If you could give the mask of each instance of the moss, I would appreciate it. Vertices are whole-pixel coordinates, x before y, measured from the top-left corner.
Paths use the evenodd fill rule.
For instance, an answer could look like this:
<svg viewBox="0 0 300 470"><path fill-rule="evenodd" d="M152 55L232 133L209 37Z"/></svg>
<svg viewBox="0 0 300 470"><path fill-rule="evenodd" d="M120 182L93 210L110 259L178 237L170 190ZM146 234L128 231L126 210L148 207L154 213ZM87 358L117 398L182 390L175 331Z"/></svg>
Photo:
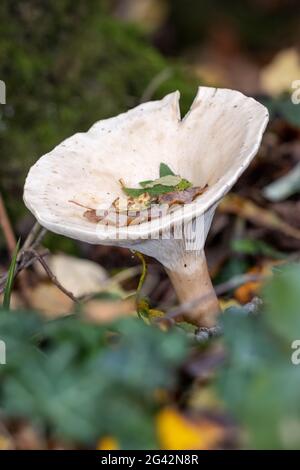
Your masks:
<svg viewBox="0 0 300 470"><path fill-rule="evenodd" d="M137 28L120 22L110 17L107 10L107 2L96 0L85 2L75 2L68 0L53 2L2 0L0 5L1 27L0 76L7 84L7 104L0 107L0 146L2 164L0 185L10 212L16 218L26 211L21 201L24 178L29 168L39 156L48 151L65 138L78 131L86 130L93 122L116 114L136 105L151 81L163 70L170 66L169 78L156 89L153 98L158 98L177 88L183 92L183 109L186 110L197 86L187 75L180 65L168 63L164 57L149 44Z"/></svg>

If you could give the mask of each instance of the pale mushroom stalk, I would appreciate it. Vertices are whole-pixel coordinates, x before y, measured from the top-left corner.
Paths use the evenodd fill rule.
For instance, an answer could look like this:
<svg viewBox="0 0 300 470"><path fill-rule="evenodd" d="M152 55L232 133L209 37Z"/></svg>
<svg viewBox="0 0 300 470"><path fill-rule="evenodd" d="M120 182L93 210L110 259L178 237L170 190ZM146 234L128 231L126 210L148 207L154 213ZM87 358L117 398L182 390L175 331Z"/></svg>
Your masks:
<svg viewBox="0 0 300 470"><path fill-rule="evenodd" d="M206 259L204 251L202 251L198 254L188 254L180 259L174 270L166 269L174 288L181 303L186 304L187 308L183 312L183 317L192 322L202 327L211 327L215 325L217 315L220 310L219 303L212 284L210 276L208 271ZM196 304L188 308L188 304L195 304Z"/></svg>
<svg viewBox="0 0 300 470"><path fill-rule="evenodd" d="M169 277L177 295L179 301L183 304L182 309L182 314L177 318L182 318L201 327L211 327L215 325L217 320L217 316L220 311L219 303L211 281L207 265L204 249L205 242L213 217L216 208L214 205L204 213L181 225L181 221L184 220L184 216L177 222L176 229L172 232L172 237L166 228L162 231L158 240L153 239L137 243L133 245L134 249L139 251L158 260L164 267ZM177 231L177 236L173 233Z"/></svg>
<svg viewBox="0 0 300 470"><path fill-rule="evenodd" d="M207 327L214 326L219 308L207 268L204 251L205 242L217 204L230 189L257 153L268 119L268 113L265 107L253 99L233 90L200 87L188 114L181 120L179 108L179 93L175 92L158 101L145 103L119 116L97 122L86 132L73 135L44 156L31 168L26 181L24 192L25 203L43 226L57 233L90 243L124 246L155 258L163 264L174 286L180 301L194 305L185 315L194 323ZM119 180L125 180L127 187L136 188L140 181L158 178L159 167L162 162L168 165L174 173L192 182L195 187L207 187L205 192L180 208L159 218L127 226L106 227L84 217L84 207L107 210L115 199L124 196Z"/></svg>

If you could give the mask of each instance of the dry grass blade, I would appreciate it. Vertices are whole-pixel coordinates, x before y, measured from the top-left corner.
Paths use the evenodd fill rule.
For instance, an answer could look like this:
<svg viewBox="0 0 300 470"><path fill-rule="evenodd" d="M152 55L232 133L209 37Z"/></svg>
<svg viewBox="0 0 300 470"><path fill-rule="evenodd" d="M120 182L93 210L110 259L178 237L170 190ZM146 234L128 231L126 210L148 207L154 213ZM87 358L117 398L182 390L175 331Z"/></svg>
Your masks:
<svg viewBox="0 0 300 470"><path fill-rule="evenodd" d="M3 307L4 309L9 310L10 306L11 293L12 293L13 286L15 275L17 260L19 249L20 244L20 240L19 239L16 246L13 254L12 259L8 273L8 277L7 278L4 292Z"/></svg>

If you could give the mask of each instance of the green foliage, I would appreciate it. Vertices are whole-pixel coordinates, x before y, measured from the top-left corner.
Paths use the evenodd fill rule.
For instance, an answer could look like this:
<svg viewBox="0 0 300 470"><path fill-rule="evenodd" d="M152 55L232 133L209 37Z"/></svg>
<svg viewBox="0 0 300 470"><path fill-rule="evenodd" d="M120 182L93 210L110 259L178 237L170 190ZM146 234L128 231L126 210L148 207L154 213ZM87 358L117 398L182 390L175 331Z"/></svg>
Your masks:
<svg viewBox="0 0 300 470"><path fill-rule="evenodd" d="M265 288L264 295L264 308L260 314L252 315L246 315L243 309L231 308L226 311L224 317L224 338L227 349L227 360L220 373L218 388L221 395L228 407L240 423L244 425L247 432L248 446L257 449L300 449L300 408L299 399L300 377L299 369L292 363L291 358L293 352L292 343L295 339L300 339L300 324L299 315L300 295L299 291L300 279L300 265L290 265L276 271L272 280Z"/></svg>
<svg viewBox="0 0 300 470"><path fill-rule="evenodd" d="M235 276L241 275L248 271L251 265L245 258L244 256L240 256L234 255L236 256L231 256L221 269L221 270L216 276L214 280L216 284L220 284L227 281Z"/></svg>
<svg viewBox="0 0 300 470"><path fill-rule="evenodd" d="M24 211L23 205L16 204L16 200L20 200L25 176L30 166L36 159L75 132L87 130L95 121L115 115L138 104L143 93L154 77L167 67L172 69L171 75L155 92L153 99L160 98L169 92L178 89L182 92L183 111L187 110L196 90L196 85L178 65L171 66L146 40L136 27L124 24L109 16L109 2L102 0L90 0L86 2L76 2L69 0L54 2L3 0L0 4L1 28L0 77L7 84L7 104L0 107L0 123L1 159L7 163L1 169L1 188L12 215L18 215Z"/></svg>
<svg viewBox="0 0 300 470"><path fill-rule="evenodd" d="M296 105L292 102L290 94L283 94L282 96L275 98L268 98L261 101L267 106L269 111L272 118L278 116L282 118L292 125L297 126L295 127L300 127L300 112L299 105Z"/></svg>
<svg viewBox="0 0 300 470"><path fill-rule="evenodd" d="M138 197L146 192L153 197L157 196L177 190L178 191L183 191L189 188L193 185L187 180L179 176L175 175L168 165L161 163L159 172L160 174L159 178L155 180L147 180L139 182L140 186L144 189L135 188L131 188L123 187L123 191L129 196L134 197Z"/></svg>
<svg viewBox="0 0 300 470"><path fill-rule="evenodd" d="M159 174L160 178L171 175L171 176L175 176L174 172L173 172L167 164L163 163L160 164Z"/></svg>
<svg viewBox="0 0 300 470"><path fill-rule="evenodd" d="M278 267L273 280L265 286L264 292L264 296L268 311L268 315L266 315L266 319L271 329L278 335L288 343L291 343L298 335L300 339L300 316L299 312L300 300L300 266L296 264L292 264L283 268Z"/></svg>
<svg viewBox="0 0 300 470"><path fill-rule="evenodd" d="M175 370L184 359L186 352L186 342L184 336L177 332L163 333L159 329L148 326L141 320L127 319L108 326L90 324L73 315L56 321L44 322L38 315L28 312L3 312L0 318L1 339L7 343L7 365L0 369L1 379L0 394L1 408L5 416L26 418L54 436L84 444L93 445L103 435L113 435L123 448L150 448L156 446L154 423L154 415L158 408L155 398L155 391L160 388L169 389L174 386L176 379Z"/></svg>
<svg viewBox="0 0 300 470"><path fill-rule="evenodd" d="M233 240L231 244L232 248L235 252L250 255L267 256L276 259L283 259L285 255L274 248L262 240L246 238L244 239L239 239Z"/></svg>
<svg viewBox="0 0 300 470"><path fill-rule="evenodd" d="M167 193L174 191L175 188L172 186L157 185L152 188L143 189L135 188L127 188L123 187L123 190L127 196L134 197L138 197L147 192L149 195L154 197L162 194Z"/></svg>

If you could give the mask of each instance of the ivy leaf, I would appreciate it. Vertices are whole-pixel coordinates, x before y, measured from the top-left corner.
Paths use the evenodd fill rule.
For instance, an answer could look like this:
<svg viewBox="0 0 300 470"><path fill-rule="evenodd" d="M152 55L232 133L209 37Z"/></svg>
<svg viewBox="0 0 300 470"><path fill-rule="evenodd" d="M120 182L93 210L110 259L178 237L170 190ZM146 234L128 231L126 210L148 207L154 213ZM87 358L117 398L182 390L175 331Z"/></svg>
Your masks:
<svg viewBox="0 0 300 470"><path fill-rule="evenodd" d="M122 188L126 195L129 195L127 196L135 198L145 193L145 189L134 188L130 188L124 187Z"/></svg>
<svg viewBox="0 0 300 470"><path fill-rule="evenodd" d="M175 189L174 188L173 186L168 186L160 185L161 184L157 185L152 188L147 189L147 192L152 196L159 196L159 195L171 192Z"/></svg>
<svg viewBox="0 0 300 470"><path fill-rule="evenodd" d="M179 191L183 191L187 189L192 188L192 183L187 180L183 178L182 178L180 182L176 185L176 189Z"/></svg>
<svg viewBox="0 0 300 470"><path fill-rule="evenodd" d="M160 178L163 177L168 176L170 175L175 176L174 172L170 169L170 167L164 163L161 163L160 166Z"/></svg>
<svg viewBox="0 0 300 470"><path fill-rule="evenodd" d="M140 186L144 188L148 186L146 185L150 185L149 184L154 182L154 180L147 180L139 182Z"/></svg>
<svg viewBox="0 0 300 470"><path fill-rule="evenodd" d="M168 186L160 185L160 184L153 187L154 188L149 188L145 189L145 188L141 189L135 188L129 188L123 187L123 191L129 196L135 198L140 196L143 194L147 193L151 196L157 196L174 191L174 186Z"/></svg>
<svg viewBox="0 0 300 470"><path fill-rule="evenodd" d="M192 183L185 179L180 176L174 174L174 172L170 169L168 165L161 163L160 166L160 178L153 180L146 180L139 182L141 188L128 188L122 185L123 190L127 196L135 198L139 197L147 192L151 197L161 196L160 195L175 191L184 191L193 187Z"/></svg>
<svg viewBox="0 0 300 470"><path fill-rule="evenodd" d="M151 188L158 185L169 186L175 187L176 186L180 183L182 179L180 176L172 175L169 175L162 177L152 181L147 182L143 182L143 187L146 188Z"/></svg>

